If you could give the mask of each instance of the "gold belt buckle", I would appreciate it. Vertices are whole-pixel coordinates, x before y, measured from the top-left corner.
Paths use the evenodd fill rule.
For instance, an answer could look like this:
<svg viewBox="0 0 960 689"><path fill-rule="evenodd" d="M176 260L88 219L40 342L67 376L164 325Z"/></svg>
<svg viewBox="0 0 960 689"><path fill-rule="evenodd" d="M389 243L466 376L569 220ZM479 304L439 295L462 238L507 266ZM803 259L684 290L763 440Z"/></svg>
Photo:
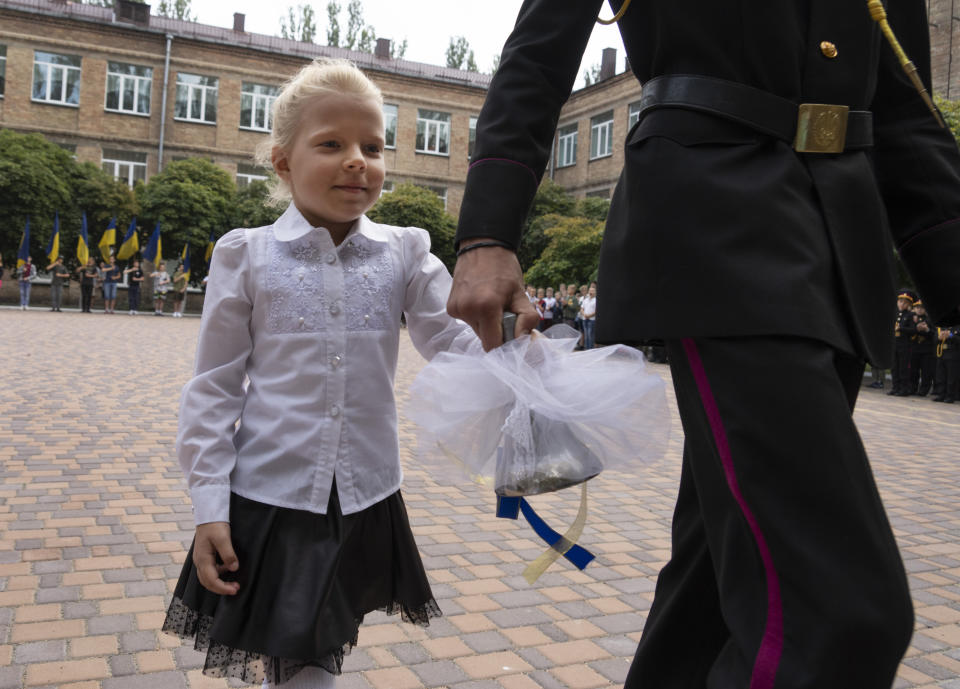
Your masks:
<svg viewBox="0 0 960 689"><path fill-rule="evenodd" d="M849 106L805 103L799 105L797 128L794 148L797 152L808 153L840 153L844 152L849 110Z"/></svg>

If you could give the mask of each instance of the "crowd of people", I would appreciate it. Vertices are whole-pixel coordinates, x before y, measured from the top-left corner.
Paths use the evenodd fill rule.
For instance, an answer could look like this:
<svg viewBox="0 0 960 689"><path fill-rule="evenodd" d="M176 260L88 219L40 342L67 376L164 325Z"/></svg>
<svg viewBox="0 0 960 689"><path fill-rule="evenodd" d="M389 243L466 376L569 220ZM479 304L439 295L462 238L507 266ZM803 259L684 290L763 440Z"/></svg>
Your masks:
<svg viewBox="0 0 960 689"><path fill-rule="evenodd" d="M924 397L931 395L934 402L954 403L960 400L960 327L938 328L931 321L922 300L912 290L902 290L897 296L897 316L894 327L895 355L893 368L891 372L892 388L887 395L905 397L914 395ZM884 371L875 368L870 387L883 389L884 385Z"/></svg>
<svg viewBox="0 0 960 689"><path fill-rule="evenodd" d="M73 269L67 267L62 256L58 257L46 267L50 288L50 311L61 312L65 287L69 288L71 280L80 283L80 312L91 313L95 295L99 292L103 305L103 313L116 314L117 291L120 285L125 283L127 290L129 315L138 315L143 284L149 277L152 281L153 289L152 303L155 315L162 316L169 296L173 297L173 317L182 317L188 288L188 276L182 263L178 263L172 276L168 273L166 262L161 261L153 272L147 273L142 270L140 260L133 259L122 269L113 255L107 260L98 261L90 256L85 263ZM21 309L28 310L30 303L32 286L39 276L38 268L28 256L24 264L11 272L18 283ZM0 287L3 279L5 270L0 256Z"/></svg>
<svg viewBox="0 0 960 689"><path fill-rule="evenodd" d="M581 334L577 349L591 349L596 346L595 335L597 282L581 285L560 283L556 290L552 287L536 287L530 284L526 285L527 296L537 312L539 319L538 330L543 331L555 324L563 323L576 329Z"/></svg>

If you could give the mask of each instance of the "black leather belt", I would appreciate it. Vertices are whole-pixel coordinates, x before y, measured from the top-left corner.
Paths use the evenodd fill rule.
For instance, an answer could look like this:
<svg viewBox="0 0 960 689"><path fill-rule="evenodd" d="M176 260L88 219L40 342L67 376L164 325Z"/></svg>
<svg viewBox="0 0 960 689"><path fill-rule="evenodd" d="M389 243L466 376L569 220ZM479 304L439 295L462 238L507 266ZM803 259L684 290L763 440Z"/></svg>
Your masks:
<svg viewBox="0 0 960 689"><path fill-rule="evenodd" d="M709 77L690 75L665 75L651 80L644 84L640 103L640 119L656 108L681 108L706 112L747 126L755 130L787 142L800 153L836 153L873 147L872 113L868 111L851 111L847 106L805 103L797 104L787 99L747 85Z"/></svg>

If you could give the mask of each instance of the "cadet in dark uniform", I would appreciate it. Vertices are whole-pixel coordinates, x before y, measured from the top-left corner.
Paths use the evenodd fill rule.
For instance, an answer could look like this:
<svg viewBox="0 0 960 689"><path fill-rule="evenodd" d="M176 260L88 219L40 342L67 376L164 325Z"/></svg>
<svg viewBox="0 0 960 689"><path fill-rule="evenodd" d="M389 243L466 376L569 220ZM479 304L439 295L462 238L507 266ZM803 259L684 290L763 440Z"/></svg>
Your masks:
<svg viewBox="0 0 960 689"><path fill-rule="evenodd" d="M937 327L931 323L922 300L918 300L913 304L916 332L912 339L910 367L911 371L910 392L919 396L926 396L932 388L936 367Z"/></svg>
<svg viewBox="0 0 960 689"><path fill-rule="evenodd" d="M738 2L635 0L618 21L632 70L643 85L640 119L627 137L624 169L613 199L602 246L599 276L608 289L597 313L598 342L641 342L657 337L665 339L686 439L674 522L672 558L660 574L653 604L625 685L631 689L889 689L912 632L912 611L906 576L851 414L867 360L881 368L891 365L892 241L912 274L935 324L960 323L960 162L955 142L920 98L866 7L859 0L745 0ZM519 326L531 330L538 321L523 293L522 276L513 250L549 157L561 106L570 92L602 0L525 0L482 109L457 232L459 257L447 310L473 325L488 349L502 341L500 314L505 307L520 314ZM890 23L929 84L928 28L924 0L899 0L889 5Z"/></svg>
<svg viewBox="0 0 960 689"><path fill-rule="evenodd" d="M939 329L938 336L937 355L938 357L935 388L935 402L953 403L960 400L960 327Z"/></svg>
<svg viewBox="0 0 960 689"><path fill-rule="evenodd" d="M915 298L911 292L904 290L897 295L897 314L894 327L894 357L892 371L893 389L886 394L897 396L908 396L912 394L910 365L911 361L912 339L916 332L915 315L911 309Z"/></svg>

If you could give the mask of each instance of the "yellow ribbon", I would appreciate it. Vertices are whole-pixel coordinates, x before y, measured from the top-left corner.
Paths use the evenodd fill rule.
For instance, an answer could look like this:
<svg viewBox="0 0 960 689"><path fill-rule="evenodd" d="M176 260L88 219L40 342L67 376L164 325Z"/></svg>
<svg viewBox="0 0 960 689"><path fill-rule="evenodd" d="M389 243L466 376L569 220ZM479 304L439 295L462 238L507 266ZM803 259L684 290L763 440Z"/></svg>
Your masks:
<svg viewBox="0 0 960 689"><path fill-rule="evenodd" d="M572 525L556 544L549 547L524 570L523 575L527 582L532 585L546 570L546 569L575 545L582 534L585 524L587 513L587 482L582 482L581 487L581 498L578 513Z"/></svg>

